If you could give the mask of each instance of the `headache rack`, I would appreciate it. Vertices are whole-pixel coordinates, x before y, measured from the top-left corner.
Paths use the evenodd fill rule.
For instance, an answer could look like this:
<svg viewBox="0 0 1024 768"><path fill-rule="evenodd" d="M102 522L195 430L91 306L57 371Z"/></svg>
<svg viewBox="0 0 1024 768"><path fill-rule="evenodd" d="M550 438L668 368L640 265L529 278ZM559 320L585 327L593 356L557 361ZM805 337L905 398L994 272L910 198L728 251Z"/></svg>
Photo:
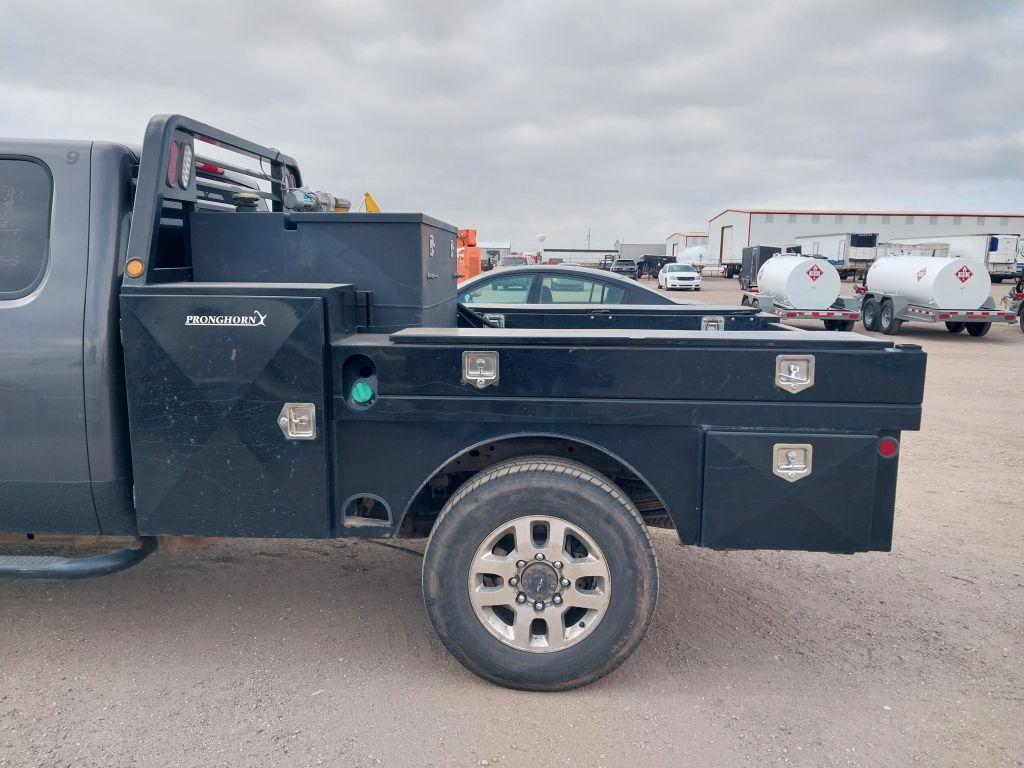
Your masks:
<svg viewBox="0 0 1024 768"><path fill-rule="evenodd" d="M136 180L135 201L124 275L124 285L140 285L191 280L192 266L187 220L200 205L228 210L233 210L232 194L236 189L254 193L267 202L272 212L284 211L284 197L288 189L302 186L301 174L295 160L277 150L266 147L181 115L158 115L151 119L147 127ZM200 157L195 149L197 141L257 161L257 168ZM260 181L270 190L259 189Z"/></svg>

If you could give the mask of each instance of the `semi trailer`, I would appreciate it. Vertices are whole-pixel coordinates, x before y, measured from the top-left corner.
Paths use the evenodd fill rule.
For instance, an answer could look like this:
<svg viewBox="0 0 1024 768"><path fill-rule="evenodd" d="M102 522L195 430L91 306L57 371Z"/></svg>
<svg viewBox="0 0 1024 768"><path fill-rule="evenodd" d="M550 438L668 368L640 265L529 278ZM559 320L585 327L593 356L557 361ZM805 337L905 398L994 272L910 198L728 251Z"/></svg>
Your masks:
<svg viewBox="0 0 1024 768"><path fill-rule="evenodd" d="M896 246L906 246L940 244L948 245L948 256L964 259L972 264L979 266L987 272L993 282L1000 283L1007 279L1014 279L1017 272L1017 258L1020 236L1016 234L972 234L968 235L936 236L925 238L894 238L889 241Z"/></svg>
<svg viewBox="0 0 1024 768"><path fill-rule="evenodd" d="M794 239L795 244L800 245L802 254L823 257L838 271L841 279L852 277L862 279L875 259L878 240L877 233L838 233L832 234L799 236Z"/></svg>
<svg viewBox="0 0 1024 768"><path fill-rule="evenodd" d="M921 347L849 334L800 332L753 308L680 306L678 314L638 311L631 327L599 327L592 306L569 307L540 317L523 314L500 328L457 298L457 228L421 213L356 214L314 209L330 195L304 192L300 166L282 152L178 114L153 117L140 149L101 141L0 140L0 449L0 532L29 546L55 536L92 537L110 551L0 557L0 577L79 578L108 574L139 564L164 542L261 537L306 539L419 537L427 539L421 583L427 615L445 648L471 671L499 685L546 692L587 684L623 664L642 639L653 616L659 585L651 528L669 528L680 544L718 549L787 549L844 553L891 550L901 432L919 428L926 359ZM199 155L208 144L233 157L231 163Z"/></svg>

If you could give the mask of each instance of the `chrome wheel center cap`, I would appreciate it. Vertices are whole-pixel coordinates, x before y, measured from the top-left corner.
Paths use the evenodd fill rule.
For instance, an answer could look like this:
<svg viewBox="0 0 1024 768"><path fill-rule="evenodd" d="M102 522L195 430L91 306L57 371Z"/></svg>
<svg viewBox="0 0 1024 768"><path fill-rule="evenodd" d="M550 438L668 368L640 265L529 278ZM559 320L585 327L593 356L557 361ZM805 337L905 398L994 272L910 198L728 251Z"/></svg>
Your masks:
<svg viewBox="0 0 1024 768"><path fill-rule="evenodd" d="M541 601L545 602L549 601L555 593L559 591L559 574L554 567L545 562L532 562L522 570L520 577L521 591L525 593L531 602Z"/></svg>

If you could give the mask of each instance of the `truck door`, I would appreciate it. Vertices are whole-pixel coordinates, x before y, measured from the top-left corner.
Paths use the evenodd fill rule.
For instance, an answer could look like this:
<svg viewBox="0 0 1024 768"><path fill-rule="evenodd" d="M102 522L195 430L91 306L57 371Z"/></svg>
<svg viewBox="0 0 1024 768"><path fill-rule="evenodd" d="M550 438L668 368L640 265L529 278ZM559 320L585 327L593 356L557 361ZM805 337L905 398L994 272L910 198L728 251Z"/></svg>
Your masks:
<svg viewBox="0 0 1024 768"><path fill-rule="evenodd" d="M0 532L99 533L91 487L87 451L83 378L83 315L87 268L90 167L89 143L55 146L28 142L0 146L0 391Z"/></svg>

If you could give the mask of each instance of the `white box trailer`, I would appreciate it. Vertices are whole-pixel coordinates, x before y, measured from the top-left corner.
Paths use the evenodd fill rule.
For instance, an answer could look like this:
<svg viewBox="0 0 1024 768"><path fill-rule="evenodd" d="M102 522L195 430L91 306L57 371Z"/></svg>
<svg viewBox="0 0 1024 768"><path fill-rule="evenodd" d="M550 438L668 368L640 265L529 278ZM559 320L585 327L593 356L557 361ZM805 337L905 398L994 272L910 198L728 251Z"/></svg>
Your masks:
<svg viewBox="0 0 1024 768"><path fill-rule="evenodd" d="M1000 283L1005 279L1013 279L1017 270L1017 254L1021 235L1011 234L975 234L969 235L935 236L924 238L892 238L890 243L900 245L919 245L929 243L946 243L949 247L948 256L961 258L983 267L989 274L993 282Z"/></svg>
<svg viewBox="0 0 1024 768"><path fill-rule="evenodd" d="M800 246L802 254L823 257L836 268L842 279L853 277L863 278L876 257L878 233L834 233L830 234L799 236L794 239L795 244Z"/></svg>
<svg viewBox="0 0 1024 768"><path fill-rule="evenodd" d="M947 242L927 242L909 244L897 242L878 243L876 261L891 256L915 256L950 257L950 248Z"/></svg>

